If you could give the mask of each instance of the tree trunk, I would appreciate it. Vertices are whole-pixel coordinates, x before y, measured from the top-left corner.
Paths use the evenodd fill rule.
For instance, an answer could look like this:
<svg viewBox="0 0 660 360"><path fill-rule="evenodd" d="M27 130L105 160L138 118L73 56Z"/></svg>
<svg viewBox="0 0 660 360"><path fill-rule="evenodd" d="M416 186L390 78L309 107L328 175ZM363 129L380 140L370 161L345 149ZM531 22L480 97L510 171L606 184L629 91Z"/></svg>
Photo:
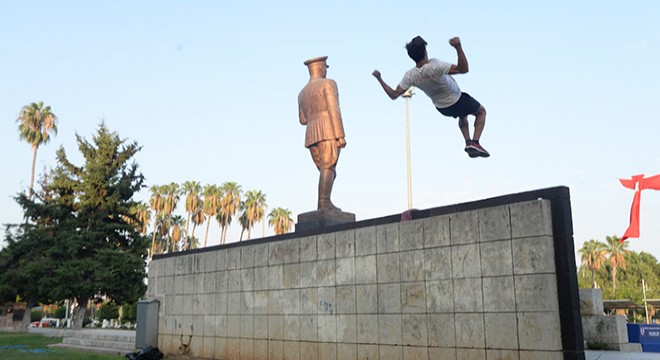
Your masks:
<svg viewBox="0 0 660 360"><path fill-rule="evenodd" d="M33 150L33 156L31 170L31 176L29 194L29 198L32 199L34 192L33 188L34 184L35 174L35 167L36 163L37 151L38 147L34 145L32 146Z"/></svg>
<svg viewBox="0 0 660 360"><path fill-rule="evenodd" d="M77 330L82 329L83 325L83 322L87 306L88 299L78 299L78 305L75 310L72 319L72 329L76 329Z"/></svg>
<svg viewBox="0 0 660 360"><path fill-rule="evenodd" d="M220 244L224 244L225 242L225 236L226 226L221 226L221 235Z"/></svg>
<svg viewBox="0 0 660 360"><path fill-rule="evenodd" d="M595 281L594 270L591 270L591 277L592 289L595 289L596 287Z"/></svg>
<svg viewBox="0 0 660 360"><path fill-rule="evenodd" d="M210 222L210 217L211 216L207 217L207 223L205 235L204 240L204 246L203 246L205 249L207 242L208 234Z"/></svg>
<svg viewBox="0 0 660 360"><path fill-rule="evenodd" d="M19 326L19 332L27 332L28 327L31 322L31 311L35 304L36 304L36 300L34 297L30 296L28 299L26 306L25 312L23 316L23 318Z"/></svg>
<svg viewBox="0 0 660 360"><path fill-rule="evenodd" d="M194 238L195 230L197 226L196 222L195 224L194 222L192 230L192 236L187 240L190 242L188 246L190 247L188 248L195 248L194 243Z"/></svg>
<svg viewBox="0 0 660 360"><path fill-rule="evenodd" d="M617 267L612 267L612 271L613 289L613 295L615 294L616 288L616 283Z"/></svg>
<svg viewBox="0 0 660 360"><path fill-rule="evenodd" d="M152 259L155 252L155 242L156 232L157 228L155 224L154 226L154 230L153 231L151 247L150 254L150 255ZM156 221L158 220L153 220Z"/></svg>
<svg viewBox="0 0 660 360"><path fill-rule="evenodd" d="M191 219L192 212L188 212L187 220L186 222L185 233L186 237L189 237L189 226ZM185 248L184 250L186 250Z"/></svg>

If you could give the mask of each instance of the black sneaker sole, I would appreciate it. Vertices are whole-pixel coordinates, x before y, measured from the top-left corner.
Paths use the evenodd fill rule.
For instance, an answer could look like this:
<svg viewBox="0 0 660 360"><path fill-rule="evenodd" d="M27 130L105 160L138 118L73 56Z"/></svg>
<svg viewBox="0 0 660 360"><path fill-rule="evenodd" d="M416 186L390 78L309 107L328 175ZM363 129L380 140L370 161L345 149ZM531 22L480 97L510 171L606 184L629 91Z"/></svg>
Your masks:
<svg viewBox="0 0 660 360"><path fill-rule="evenodd" d="M479 152L476 150L470 147L466 147L464 150L466 151L470 158L475 158L480 156Z"/></svg>

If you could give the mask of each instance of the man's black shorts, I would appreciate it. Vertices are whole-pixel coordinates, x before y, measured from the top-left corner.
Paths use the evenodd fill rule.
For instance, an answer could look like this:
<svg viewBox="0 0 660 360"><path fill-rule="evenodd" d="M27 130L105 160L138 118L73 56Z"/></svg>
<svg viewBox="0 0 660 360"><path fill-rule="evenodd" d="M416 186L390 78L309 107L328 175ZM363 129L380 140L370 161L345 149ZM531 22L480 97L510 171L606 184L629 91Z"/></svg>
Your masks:
<svg viewBox="0 0 660 360"><path fill-rule="evenodd" d="M480 103L469 95L468 93L462 92L460 97L458 101L452 105L446 108L436 108L440 113L446 116L451 117L457 118L462 117L476 113L480 107Z"/></svg>

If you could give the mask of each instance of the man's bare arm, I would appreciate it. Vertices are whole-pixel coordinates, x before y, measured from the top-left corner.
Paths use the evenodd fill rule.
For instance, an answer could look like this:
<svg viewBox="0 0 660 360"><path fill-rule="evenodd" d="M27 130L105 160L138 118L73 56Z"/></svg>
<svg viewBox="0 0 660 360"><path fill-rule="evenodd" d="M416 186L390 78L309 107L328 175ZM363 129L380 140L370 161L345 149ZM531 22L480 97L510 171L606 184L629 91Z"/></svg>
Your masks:
<svg viewBox="0 0 660 360"><path fill-rule="evenodd" d="M467 59L462 47L459 37L455 37L449 40L449 44L456 49L458 58L458 64L456 65L452 64L448 74L463 74L469 72L469 67Z"/></svg>
<svg viewBox="0 0 660 360"><path fill-rule="evenodd" d="M406 89L402 89L398 84L396 89L391 88L389 85L382 80L381 73L377 70L375 70L372 74L378 81L381 85L383 89L389 97L393 100L397 99L400 96L404 93L405 93Z"/></svg>

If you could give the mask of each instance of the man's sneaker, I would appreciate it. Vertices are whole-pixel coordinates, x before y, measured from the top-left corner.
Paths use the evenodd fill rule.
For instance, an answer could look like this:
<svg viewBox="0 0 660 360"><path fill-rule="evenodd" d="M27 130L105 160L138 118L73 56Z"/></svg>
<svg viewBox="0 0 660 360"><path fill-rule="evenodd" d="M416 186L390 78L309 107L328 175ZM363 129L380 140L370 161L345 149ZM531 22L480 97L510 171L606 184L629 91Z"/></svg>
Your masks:
<svg viewBox="0 0 660 360"><path fill-rule="evenodd" d="M471 146L466 146L464 150L466 151L470 158L474 158L479 157L479 153L475 149L470 147Z"/></svg>
<svg viewBox="0 0 660 360"><path fill-rule="evenodd" d="M472 156L468 150L468 147L472 152L476 153L476 156L485 157L489 157L490 155L479 143L471 142L470 143L466 148L466 151L468 151L468 153L472 158Z"/></svg>

